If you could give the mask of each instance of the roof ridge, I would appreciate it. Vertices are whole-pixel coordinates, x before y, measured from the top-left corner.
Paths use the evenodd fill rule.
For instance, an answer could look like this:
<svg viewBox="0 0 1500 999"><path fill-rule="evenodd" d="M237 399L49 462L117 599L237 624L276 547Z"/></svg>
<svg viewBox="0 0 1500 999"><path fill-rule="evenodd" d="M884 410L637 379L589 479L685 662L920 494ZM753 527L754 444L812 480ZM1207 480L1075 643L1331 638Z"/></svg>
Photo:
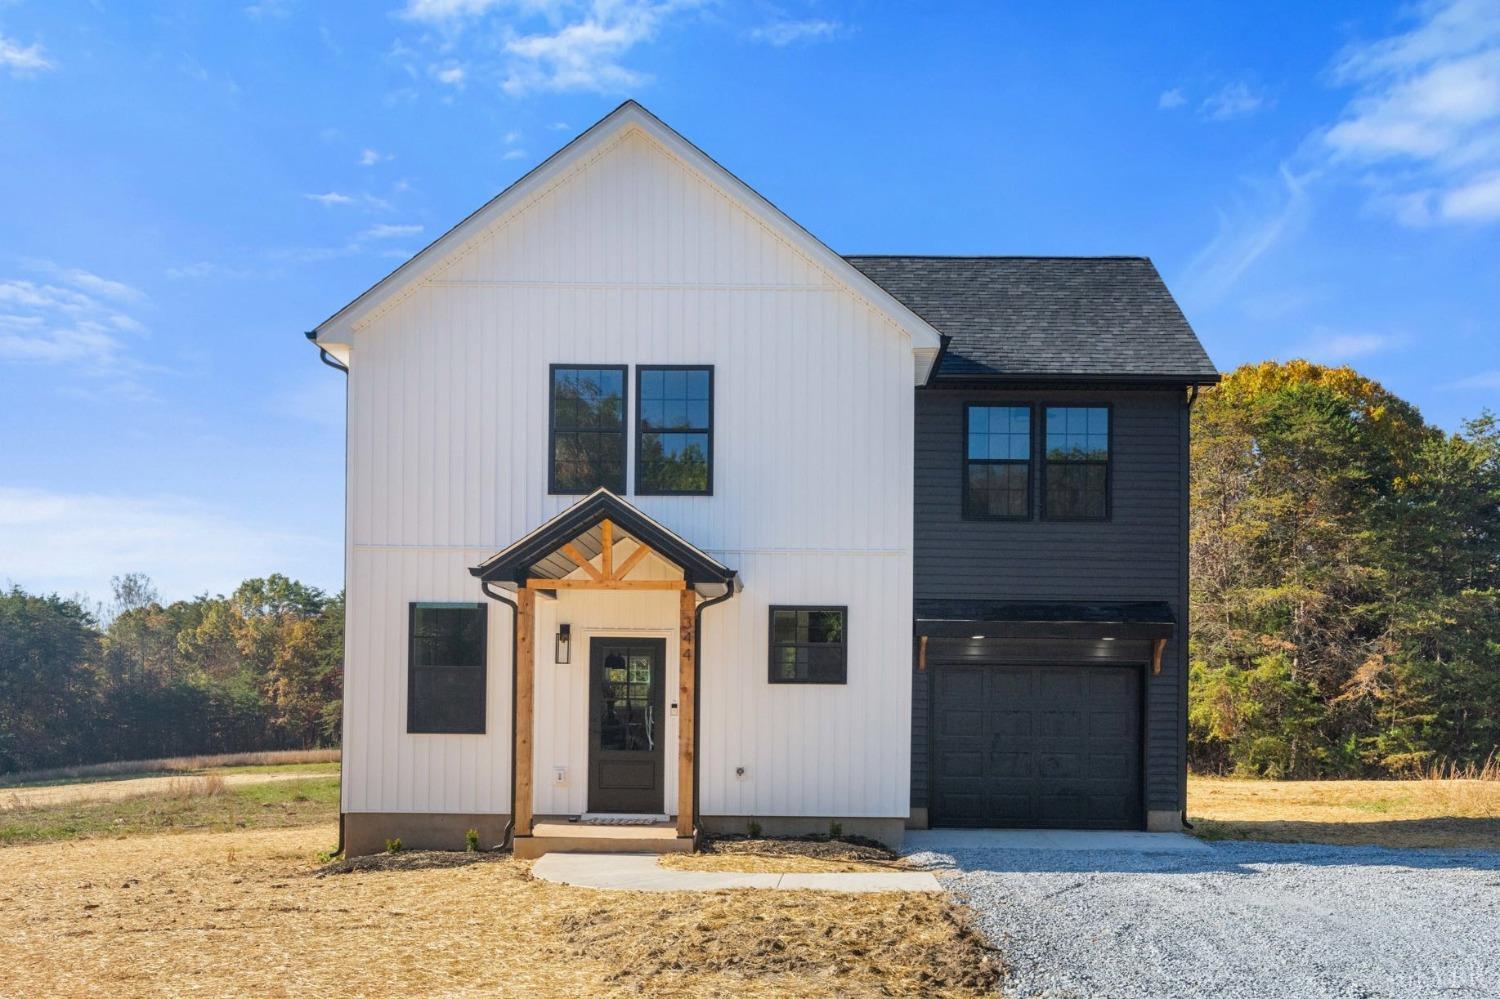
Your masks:
<svg viewBox="0 0 1500 999"><path fill-rule="evenodd" d="M981 255L951 254L857 254L842 254L847 259L903 259L907 260L922 259L957 260L1122 260L1149 261L1150 256L1123 254L1083 255L1004 254Z"/></svg>

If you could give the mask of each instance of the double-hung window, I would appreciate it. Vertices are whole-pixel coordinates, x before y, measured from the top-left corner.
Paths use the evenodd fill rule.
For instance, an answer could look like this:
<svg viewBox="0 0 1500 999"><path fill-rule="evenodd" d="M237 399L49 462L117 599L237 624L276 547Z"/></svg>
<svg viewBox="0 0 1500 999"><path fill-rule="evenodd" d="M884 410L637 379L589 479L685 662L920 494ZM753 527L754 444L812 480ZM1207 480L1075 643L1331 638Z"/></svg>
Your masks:
<svg viewBox="0 0 1500 999"><path fill-rule="evenodd" d="M556 494L583 494L602 486L622 495L626 490L626 368L622 366L578 366L552 365L549 399L550 435L549 492Z"/></svg>
<svg viewBox="0 0 1500 999"><path fill-rule="evenodd" d="M409 607L408 697L408 733L458 733L481 734L485 732L486 672L486 605L471 603L413 603Z"/></svg>
<svg viewBox="0 0 1500 999"><path fill-rule="evenodd" d="M1050 520L1106 520L1110 515L1110 409L1106 407L1063 407L1049 406L1045 408L1045 459L1043 473L1043 517Z"/></svg>
<svg viewBox="0 0 1500 999"><path fill-rule="evenodd" d="M713 401L713 371L712 367L666 366L639 366L637 372L636 494L645 495L681 494L690 495L712 494Z"/></svg>
<svg viewBox="0 0 1500 999"><path fill-rule="evenodd" d="M769 681L773 683L809 683L842 684L847 682L847 607L789 606L772 606L770 610L770 648Z"/></svg>
<svg viewBox="0 0 1500 999"><path fill-rule="evenodd" d="M972 519L1027 519L1030 514L1032 429L1030 406L1001 406L972 404L966 407L966 416L963 508L965 517Z"/></svg>

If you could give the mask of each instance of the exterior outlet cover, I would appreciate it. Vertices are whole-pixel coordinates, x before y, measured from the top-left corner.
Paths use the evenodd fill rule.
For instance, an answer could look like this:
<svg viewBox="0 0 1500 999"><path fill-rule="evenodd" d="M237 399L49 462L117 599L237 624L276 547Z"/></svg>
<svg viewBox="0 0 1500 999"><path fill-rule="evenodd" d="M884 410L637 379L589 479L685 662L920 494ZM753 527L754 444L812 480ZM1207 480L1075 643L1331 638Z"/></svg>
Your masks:
<svg viewBox="0 0 1500 999"><path fill-rule="evenodd" d="M554 785L566 785L567 781L567 768L564 766L557 766L553 768L554 770Z"/></svg>

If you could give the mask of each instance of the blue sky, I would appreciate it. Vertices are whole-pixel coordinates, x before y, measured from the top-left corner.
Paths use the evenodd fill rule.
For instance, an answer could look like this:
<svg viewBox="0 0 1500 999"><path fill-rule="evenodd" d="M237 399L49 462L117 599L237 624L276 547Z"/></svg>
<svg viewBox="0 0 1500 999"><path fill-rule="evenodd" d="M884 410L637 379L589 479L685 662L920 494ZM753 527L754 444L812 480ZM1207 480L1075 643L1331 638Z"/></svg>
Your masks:
<svg viewBox="0 0 1500 999"><path fill-rule="evenodd" d="M1500 397L1500 3L1053 4L695 3L684 0L393 0L383 3L0 3L0 581L105 598L111 574L148 571L168 598L231 588L242 577L280 570L333 590L341 584L342 385L300 335L620 102L634 96L840 252L1146 254L1154 258L1219 367L1292 356L1357 365L1450 428Z"/></svg>

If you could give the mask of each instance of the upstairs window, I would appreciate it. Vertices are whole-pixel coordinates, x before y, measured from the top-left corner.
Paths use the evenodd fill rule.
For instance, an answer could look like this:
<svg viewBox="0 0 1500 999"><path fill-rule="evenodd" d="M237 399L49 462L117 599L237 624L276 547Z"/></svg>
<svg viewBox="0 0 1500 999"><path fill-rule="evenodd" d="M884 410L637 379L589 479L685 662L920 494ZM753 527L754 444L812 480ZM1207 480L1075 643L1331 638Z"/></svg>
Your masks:
<svg viewBox="0 0 1500 999"><path fill-rule="evenodd" d="M1108 407L1049 407L1045 408L1044 518L1051 520L1106 520L1110 514L1110 411Z"/></svg>
<svg viewBox="0 0 1500 999"><path fill-rule="evenodd" d="M556 494L584 494L603 486L622 495L626 490L626 368L622 366L572 366L554 365L551 369L550 402L550 455L549 492Z"/></svg>
<svg viewBox="0 0 1500 999"><path fill-rule="evenodd" d="M483 734L485 730L486 671L486 605L471 603L411 603L409 611L408 708L407 732Z"/></svg>
<svg viewBox="0 0 1500 999"><path fill-rule="evenodd" d="M642 366L637 369L637 399L638 419L635 493L642 495L676 494L703 495L712 494L713 398L713 371L712 367Z"/></svg>
<svg viewBox="0 0 1500 999"><path fill-rule="evenodd" d="M1027 519L1030 515L1032 434L1031 429L1031 409L1027 406L1004 406L970 405L966 407L966 445L964 473L964 515L971 519Z"/></svg>
<svg viewBox="0 0 1500 999"><path fill-rule="evenodd" d="M769 610L771 622L769 678L771 683L808 683L843 684L847 682L847 644L846 625L847 609L843 607L773 607Z"/></svg>

